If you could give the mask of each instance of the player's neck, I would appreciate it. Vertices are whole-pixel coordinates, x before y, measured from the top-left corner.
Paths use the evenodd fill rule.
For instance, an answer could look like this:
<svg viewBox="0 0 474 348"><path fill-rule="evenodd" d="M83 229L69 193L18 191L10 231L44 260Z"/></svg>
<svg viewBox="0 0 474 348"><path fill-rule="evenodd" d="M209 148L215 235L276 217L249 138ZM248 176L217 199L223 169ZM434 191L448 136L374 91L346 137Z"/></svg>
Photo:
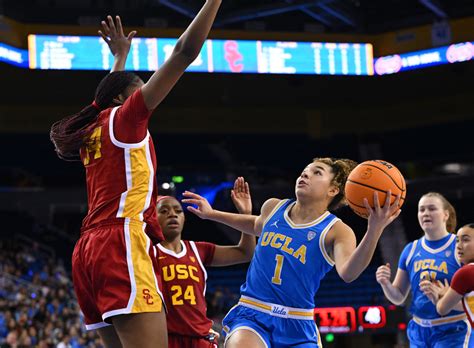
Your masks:
<svg viewBox="0 0 474 348"><path fill-rule="evenodd" d="M176 239L169 241L165 240L161 242L161 245L165 248L177 254L181 252L183 249L180 238L176 238Z"/></svg>
<svg viewBox="0 0 474 348"><path fill-rule="evenodd" d="M318 218L327 211L327 206L323 203L318 202L309 204L302 204L301 202L297 201L290 211L289 215L292 221L297 224L302 224L312 222Z"/></svg>
<svg viewBox="0 0 474 348"><path fill-rule="evenodd" d="M435 230L429 230L425 231L425 236L426 240L431 241L436 241L441 239L445 237L450 234L448 233L446 229L439 229Z"/></svg>

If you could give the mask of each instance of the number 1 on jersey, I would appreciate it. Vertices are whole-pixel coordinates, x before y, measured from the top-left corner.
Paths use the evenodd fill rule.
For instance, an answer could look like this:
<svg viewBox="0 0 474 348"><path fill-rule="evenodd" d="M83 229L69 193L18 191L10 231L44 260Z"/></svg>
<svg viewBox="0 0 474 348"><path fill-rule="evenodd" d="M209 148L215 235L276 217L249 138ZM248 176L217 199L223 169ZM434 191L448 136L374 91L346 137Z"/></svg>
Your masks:
<svg viewBox="0 0 474 348"><path fill-rule="evenodd" d="M272 283L276 284L277 285L281 285L282 280L281 279L281 275L284 258L283 255L275 255L276 265L273 277L272 278Z"/></svg>

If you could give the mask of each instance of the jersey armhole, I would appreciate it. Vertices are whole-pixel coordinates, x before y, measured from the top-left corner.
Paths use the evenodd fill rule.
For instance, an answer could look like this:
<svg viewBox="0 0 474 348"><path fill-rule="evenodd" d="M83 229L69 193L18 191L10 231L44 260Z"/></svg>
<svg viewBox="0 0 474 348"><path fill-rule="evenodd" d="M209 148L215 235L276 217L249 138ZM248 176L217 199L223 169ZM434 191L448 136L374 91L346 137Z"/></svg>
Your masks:
<svg viewBox="0 0 474 348"><path fill-rule="evenodd" d="M192 249L201 268L204 274L204 286L203 295L205 296L207 285L207 272L203 264L198 250L196 245L194 241L189 241L189 243Z"/></svg>
<svg viewBox="0 0 474 348"><path fill-rule="evenodd" d="M109 119L109 135L112 143L116 146L120 148L140 148L144 146L148 141L150 136L149 132L147 129L147 134L143 140L137 143L123 143L116 139L114 132L114 120L116 113L120 107L121 106L117 106L112 109Z"/></svg>
<svg viewBox="0 0 474 348"><path fill-rule="evenodd" d="M329 231L336 222L341 221L339 218L334 218L326 227L323 231L320 236L319 242L319 246L322 254L325 260L329 265L333 267L335 265L335 261L330 257L326 249L325 244L325 239Z"/></svg>
<svg viewBox="0 0 474 348"><path fill-rule="evenodd" d="M405 266L408 270L408 266L412 258L417 245L419 240L415 240L413 243L412 247L405 263Z"/></svg>
<svg viewBox="0 0 474 348"><path fill-rule="evenodd" d="M278 210L281 206L283 206L287 201L288 203L289 199L284 199L279 202L278 202L270 213L265 220L262 226L265 226L268 222Z"/></svg>

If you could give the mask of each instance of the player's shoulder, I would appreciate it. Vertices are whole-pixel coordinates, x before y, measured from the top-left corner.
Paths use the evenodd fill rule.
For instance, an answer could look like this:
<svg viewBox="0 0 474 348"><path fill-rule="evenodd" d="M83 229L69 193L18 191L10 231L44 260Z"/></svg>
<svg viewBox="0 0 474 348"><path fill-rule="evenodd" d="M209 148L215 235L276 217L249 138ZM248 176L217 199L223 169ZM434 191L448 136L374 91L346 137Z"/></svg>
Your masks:
<svg viewBox="0 0 474 348"><path fill-rule="evenodd" d="M474 274L474 263L469 263L471 264L467 264L462 267L457 271L461 276L466 277L472 277Z"/></svg>
<svg viewBox="0 0 474 348"><path fill-rule="evenodd" d="M261 215L263 215L267 216L271 214L273 212L280 206L289 200L285 199L271 198L266 200L263 204L261 208Z"/></svg>

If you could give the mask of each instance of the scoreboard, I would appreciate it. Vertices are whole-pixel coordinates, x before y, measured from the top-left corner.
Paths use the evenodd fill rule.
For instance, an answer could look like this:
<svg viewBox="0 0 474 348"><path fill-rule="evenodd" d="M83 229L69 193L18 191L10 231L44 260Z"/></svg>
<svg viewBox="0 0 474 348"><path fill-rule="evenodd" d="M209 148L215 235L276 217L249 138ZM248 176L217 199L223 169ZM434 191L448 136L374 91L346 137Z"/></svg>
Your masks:
<svg viewBox="0 0 474 348"><path fill-rule="evenodd" d="M242 40L207 40L198 57L187 70L194 72L221 73L292 74L337 75L373 75L373 46L368 43L336 43ZM111 70L113 58L106 43L100 37L84 36L28 35L29 67L33 69L92 70ZM164 64L170 56L177 41L175 38L134 38L126 66L126 70L143 71L154 71Z"/></svg>

